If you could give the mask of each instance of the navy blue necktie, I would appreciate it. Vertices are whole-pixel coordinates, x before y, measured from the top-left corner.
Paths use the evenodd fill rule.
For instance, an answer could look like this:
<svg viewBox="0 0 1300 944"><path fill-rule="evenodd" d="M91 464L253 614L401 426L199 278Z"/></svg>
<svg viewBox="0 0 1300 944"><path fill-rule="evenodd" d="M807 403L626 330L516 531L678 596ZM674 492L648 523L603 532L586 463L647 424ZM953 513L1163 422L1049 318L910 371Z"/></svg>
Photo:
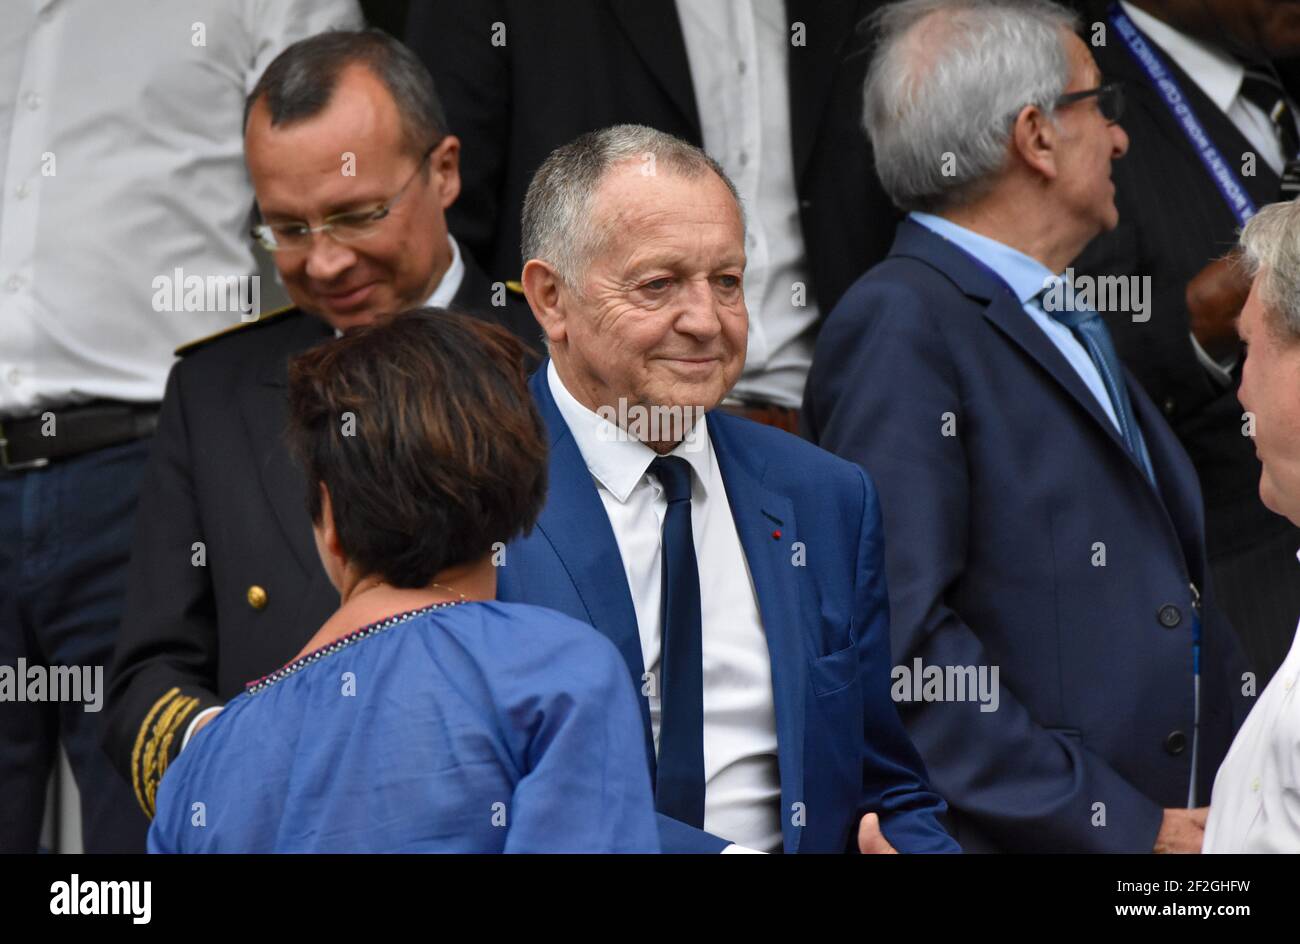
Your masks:
<svg viewBox="0 0 1300 944"><path fill-rule="evenodd" d="M703 828L705 803L702 691L702 621L699 577L691 519L691 467L684 459L672 456L655 458L648 468L664 488L667 506L662 532L661 583L661 707L659 746L655 790L655 809L669 817L697 828Z"/></svg>
<svg viewBox="0 0 1300 944"><path fill-rule="evenodd" d="M1079 310L1072 304L1065 307L1075 310L1053 310L1056 306L1043 305L1044 294L1037 297L1040 307L1053 319L1069 328L1083 345L1097 369L1110 398L1122 438L1152 484L1156 485L1153 468L1145 442L1135 418L1124 382L1119 360L1107 327L1099 314L1089 309Z"/></svg>

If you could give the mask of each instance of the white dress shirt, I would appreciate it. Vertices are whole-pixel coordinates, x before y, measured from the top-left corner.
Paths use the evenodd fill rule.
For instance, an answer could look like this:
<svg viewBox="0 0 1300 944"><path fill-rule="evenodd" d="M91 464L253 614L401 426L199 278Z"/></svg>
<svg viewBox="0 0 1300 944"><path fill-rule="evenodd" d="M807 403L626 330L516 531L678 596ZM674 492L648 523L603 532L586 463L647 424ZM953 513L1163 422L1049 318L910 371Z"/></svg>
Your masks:
<svg viewBox="0 0 1300 944"><path fill-rule="evenodd" d="M452 260L437 287L426 302L425 307L447 308L459 290L465 271L465 265L456 241L449 233L448 237L452 252ZM181 751L187 746L198 724L205 718L220 712L223 706L211 706L197 714L186 727L181 744ZM342 332L335 328L335 337L341 336Z"/></svg>
<svg viewBox="0 0 1300 944"><path fill-rule="evenodd" d="M1215 778L1203 845L1204 853L1300 853L1300 627L1288 655L1262 693L1237 734Z"/></svg>
<svg viewBox="0 0 1300 944"><path fill-rule="evenodd" d="M160 401L175 346L240 321L239 311L155 312L153 280L181 268L186 276L248 276L258 271L247 231L253 196L243 160L241 123L245 98L271 59L293 41L335 25L361 25L357 0L20 0L5 0L0 50L0 417L25 415L101 397L136 402Z"/></svg>
<svg viewBox="0 0 1300 944"><path fill-rule="evenodd" d="M704 148L728 173L747 208L746 269L743 288L750 318L746 365L733 396L799 408L815 344L809 330L818 320L817 306L807 291L808 273L794 173L787 66L791 35L782 0L676 0L700 119ZM803 306L793 305L795 282L805 285Z"/></svg>
<svg viewBox="0 0 1300 944"><path fill-rule="evenodd" d="M691 519L697 560L700 566L703 676L703 742L706 786L704 830L746 847L768 852L781 849L780 789L770 657L755 591L703 416L691 437L670 453L689 462L693 473ZM638 623L644 670L658 678L661 649L661 534L667 506L661 485L647 470L657 454L642 442L610 435L617 429L570 395L552 362L548 364L549 389L588 467L616 539ZM658 749L661 705L657 686L648 698L653 738Z"/></svg>

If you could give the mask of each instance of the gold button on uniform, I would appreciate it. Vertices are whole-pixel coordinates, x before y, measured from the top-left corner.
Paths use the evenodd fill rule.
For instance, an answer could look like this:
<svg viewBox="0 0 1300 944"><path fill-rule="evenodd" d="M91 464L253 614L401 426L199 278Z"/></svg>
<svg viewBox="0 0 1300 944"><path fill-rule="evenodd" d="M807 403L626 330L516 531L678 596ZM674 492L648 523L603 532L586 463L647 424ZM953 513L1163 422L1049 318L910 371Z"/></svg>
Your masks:
<svg viewBox="0 0 1300 944"><path fill-rule="evenodd" d="M253 609L260 610L267 606L268 598L267 592L261 586L253 585L247 589L246 598L248 603Z"/></svg>

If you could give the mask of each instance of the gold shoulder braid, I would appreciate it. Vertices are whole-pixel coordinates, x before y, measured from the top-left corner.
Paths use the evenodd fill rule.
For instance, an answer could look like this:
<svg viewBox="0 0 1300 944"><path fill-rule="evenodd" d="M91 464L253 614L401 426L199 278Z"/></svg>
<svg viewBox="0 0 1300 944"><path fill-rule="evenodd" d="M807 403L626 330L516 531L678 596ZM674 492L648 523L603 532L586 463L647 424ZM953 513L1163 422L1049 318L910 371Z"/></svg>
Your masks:
<svg viewBox="0 0 1300 944"><path fill-rule="evenodd" d="M279 321L284 317L299 310L296 306L291 305L259 315L256 320L245 322L240 322L206 336L185 343L175 349L174 354L181 357L188 355L216 340L232 334Z"/></svg>

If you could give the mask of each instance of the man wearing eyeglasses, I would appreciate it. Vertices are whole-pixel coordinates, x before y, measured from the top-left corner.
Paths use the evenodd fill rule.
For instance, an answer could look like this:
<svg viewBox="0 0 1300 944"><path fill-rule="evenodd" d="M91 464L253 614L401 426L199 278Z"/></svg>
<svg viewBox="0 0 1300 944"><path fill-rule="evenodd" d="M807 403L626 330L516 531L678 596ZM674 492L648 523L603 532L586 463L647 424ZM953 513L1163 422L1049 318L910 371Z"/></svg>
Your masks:
<svg viewBox="0 0 1300 944"><path fill-rule="evenodd" d="M1105 325L1066 267L1091 238L1118 225L1110 169L1128 150L1116 91L1106 85L1068 10L1046 0L907 0L886 8L878 23L884 34L865 86L865 115L882 183L909 218L900 224L891 255L855 284L830 316L818 343L803 413L818 444L862 464L877 483L885 522L896 702L936 788L950 803L952 833L966 851L1136 852L1199 851L1213 776L1244 713L1239 690L1243 662L1232 630L1215 610L1207 580L1201 500L1194 469L1158 410L1118 362ZM998 698L971 698L969 679L990 678Z"/></svg>
<svg viewBox="0 0 1300 944"><path fill-rule="evenodd" d="M402 44L377 31L334 31L293 44L272 62L248 98L245 114L245 157L257 197L258 218L252 234L271 254L293 307L183 347L169 378L141 500L122 627L108 696L108 750L149 816L157 785L173 757L243 684L288 662L337 605L337 596L320 566L305 503L304 482L285 445L287 362L297 352L383 315L427 305L456 308L509 328L536 349L541 334L525 303L479 271L448 234L444 212L459 194L458 141L447 130L429 73ZM341 432L367 418L341 416Z"/></svg>

